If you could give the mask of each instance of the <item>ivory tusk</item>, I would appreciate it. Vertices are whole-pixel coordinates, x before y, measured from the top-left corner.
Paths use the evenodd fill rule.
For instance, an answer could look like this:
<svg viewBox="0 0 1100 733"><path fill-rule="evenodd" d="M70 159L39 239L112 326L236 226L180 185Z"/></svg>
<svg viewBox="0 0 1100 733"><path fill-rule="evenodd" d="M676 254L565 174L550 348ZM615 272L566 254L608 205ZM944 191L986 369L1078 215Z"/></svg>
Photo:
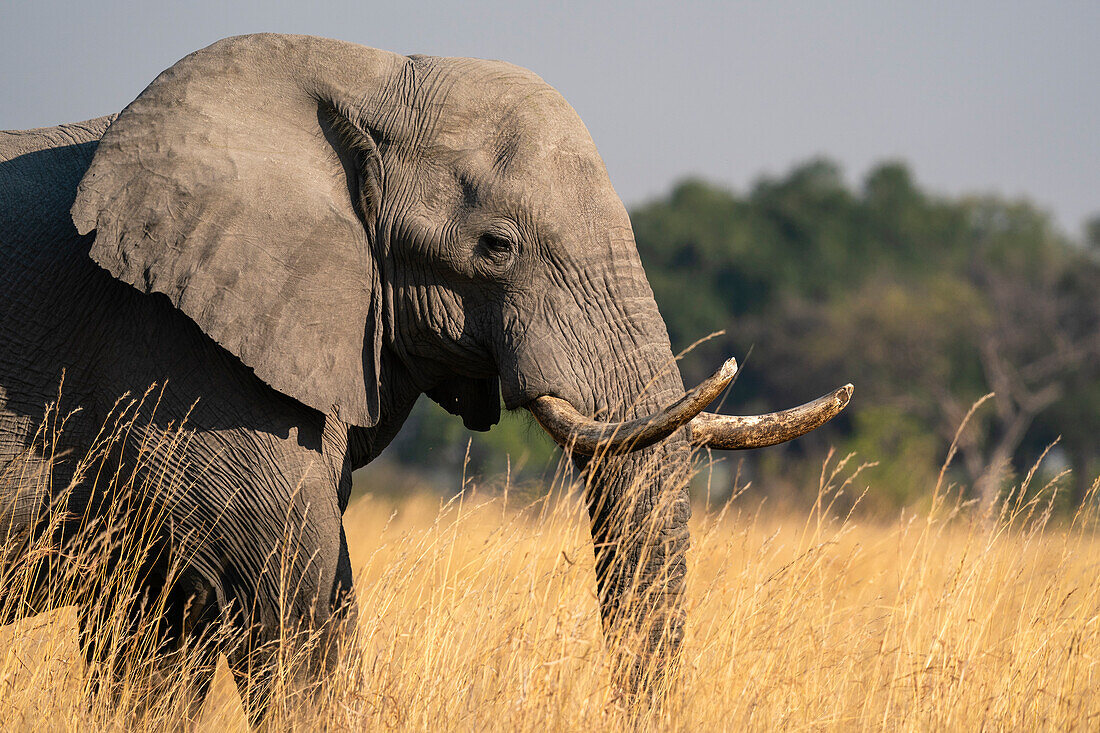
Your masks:
<svg viewBox="0 0 1100 733"><path fill-rule="evenodd" d="M601 452L631 452L648 447L666 438L697 415L727 387L737 372L737 361L732 358L726 361L718 371L670 406L653 414L622 422L602 422L583 416L568 401L547 395L536 398L526 405L543 428L557 443L577 453L591 455Z"/></svg>
<svg viewBox="0 0 1100 733"><path fill-rule="evenodd" d="M848 405L854 390L853 384L848 384L811 402L784 411L754 416L732 416L704 413L698 415L690 422L691 440L696 445L726 450L760 448L785 442L812 431L837 415Z"/></svg>

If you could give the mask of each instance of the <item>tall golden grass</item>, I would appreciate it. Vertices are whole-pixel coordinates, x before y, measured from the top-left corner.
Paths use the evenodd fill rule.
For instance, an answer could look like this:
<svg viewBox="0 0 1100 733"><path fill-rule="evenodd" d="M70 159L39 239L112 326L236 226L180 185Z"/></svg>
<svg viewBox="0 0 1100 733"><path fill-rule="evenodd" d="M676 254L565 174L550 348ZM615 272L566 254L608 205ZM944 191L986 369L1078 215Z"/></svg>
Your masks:
<svg viewBox="0 0 1100 733"><path fill-rule="evenodd" d="M873 490L852 458L825 462L815 505L807 512L773 510L739 496L720 506L696 505L686 601L689 621L680 667L663 705L643 706L613 686L596 603L592 551L585 505L564 481L547 493L508 486L489 491L470 485L449 501L421 492L398 499L368 492L354 500L344 517L357 583L359 614L336 672L303 697L286 674L276 686L271 709L271 729L332 730L530 730L955 729L1096 729L1100 723L1100 541L1097 531L1097 481L1082 510L1070 519L1051 515L1057 480L1040 487L1031 473L991 512L979 513L941 478L926 506L888 521L863 519L849 511L852 496ZM77 645L76 617L64 600L81 598L81 581L112 585L94 543L64 580L58 609L0 628L0 727L13 730L247 729L244 713L224 661L202 711L189 709L185 683L192 670L182 663L154 688L138 682L154 655L147 628L114 635L100 660L114 659L110 688L94 686ZM6 571L3 602L13 609L35 600L21 595L19 580L29 565L16 563ZM29 552L8 536L0 557ZM54 553L43 540L30 553Z"/></svg>

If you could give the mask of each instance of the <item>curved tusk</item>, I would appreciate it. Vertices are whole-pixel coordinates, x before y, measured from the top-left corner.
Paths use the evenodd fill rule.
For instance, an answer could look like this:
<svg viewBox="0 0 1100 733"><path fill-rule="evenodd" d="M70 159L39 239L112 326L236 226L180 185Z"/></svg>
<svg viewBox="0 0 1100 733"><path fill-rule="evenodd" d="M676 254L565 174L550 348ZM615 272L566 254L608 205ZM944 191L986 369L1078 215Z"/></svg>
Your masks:
<svg viewBox="0 0 1100 733"><path fill-rule="evenodd" d="M566 400L546 395L537 398L525 405L543 428L557 443L579 454L593 455L599 452L629 452L644 449L664 439L694 418L728 386L737 372L737 359L729 358L718 371L670 406L650 415L623 422L603 422L584 417Z"/></svg>
<svg viewBox="0 0 1100 733"><path fill-rule="evenodd" d="M691 441L696 445L726 450L760 448L785 442L814 430L840 413L848 404L854 391L853 384L849 384L806 404L784 411L755 416L730 416L707 413L698 414L690 423Z"/></svg>

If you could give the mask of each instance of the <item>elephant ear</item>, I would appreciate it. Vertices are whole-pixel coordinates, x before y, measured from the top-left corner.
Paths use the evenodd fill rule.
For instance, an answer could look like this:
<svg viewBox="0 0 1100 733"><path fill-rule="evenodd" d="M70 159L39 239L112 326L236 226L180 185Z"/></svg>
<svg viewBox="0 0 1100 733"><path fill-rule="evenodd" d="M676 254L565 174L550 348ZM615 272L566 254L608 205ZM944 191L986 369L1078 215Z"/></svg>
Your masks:
<svg viewBox="0 0 1100 733"><path fill-rule="evenodd" d="M103 137L79 188L71 214L81 234L96 230L90 256L113 275L147 293L161 293L273 388L327 414L335 404L346 422L369 427L378 422L381 336L380 269L372 248L383 188L383 170L375 133L363 120L364 110L400 57L326 39L268 34L227 39L187 57L160 75L114 122Z"/></svg>

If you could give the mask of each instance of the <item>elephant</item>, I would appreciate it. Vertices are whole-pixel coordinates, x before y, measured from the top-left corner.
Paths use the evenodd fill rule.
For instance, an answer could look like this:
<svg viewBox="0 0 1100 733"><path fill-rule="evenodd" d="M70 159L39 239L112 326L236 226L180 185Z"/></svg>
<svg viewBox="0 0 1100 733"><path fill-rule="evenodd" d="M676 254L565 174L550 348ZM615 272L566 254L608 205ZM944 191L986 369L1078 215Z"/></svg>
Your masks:
<svg viewBox="0 0 1100 733"><path fill-rule="evenodd" d="M352 570L340 517L348 504L352 471L370 463L394 437L422 393L475 430L489 430L507 410L528 409L585 474L603 629L627 628L624 685L644 689L647 669L676 658L685 625L682 604L690 508L684 480L694 447L751 448L789 440L824 423L848 404L850 385L794 410L744 418L702 412L735 376L732 360L694 389L685 391L666 329L639 259L628 215L585 126L562 96L534 73L504 62L398 54L316 37L259 33L224 39L184 58L158 76L122 113L74 124L0 133L0 469L34 450L34 435L63 378L62 399L81 408L67 419L57 459L38 455L56 487L68 486L69 516L101 510L113 496L96 499L69 458L87 450L121 396L159 385L155 413L128 435L115 460L135 464L142 448L186 422L189 441L170 460L183 488L168 511L174 527L199 538L167 604L166 648L221 626L238 627L251 641L227 654L252 719L265 715L264 676L247 671L287 618L302 629L324 629L355 614ZM16 529L57 496L8 488L7 523ZM279 557L293 594L279 601L271 564ZM165 583L164 573L149 572L141 583Z"/></svg>

